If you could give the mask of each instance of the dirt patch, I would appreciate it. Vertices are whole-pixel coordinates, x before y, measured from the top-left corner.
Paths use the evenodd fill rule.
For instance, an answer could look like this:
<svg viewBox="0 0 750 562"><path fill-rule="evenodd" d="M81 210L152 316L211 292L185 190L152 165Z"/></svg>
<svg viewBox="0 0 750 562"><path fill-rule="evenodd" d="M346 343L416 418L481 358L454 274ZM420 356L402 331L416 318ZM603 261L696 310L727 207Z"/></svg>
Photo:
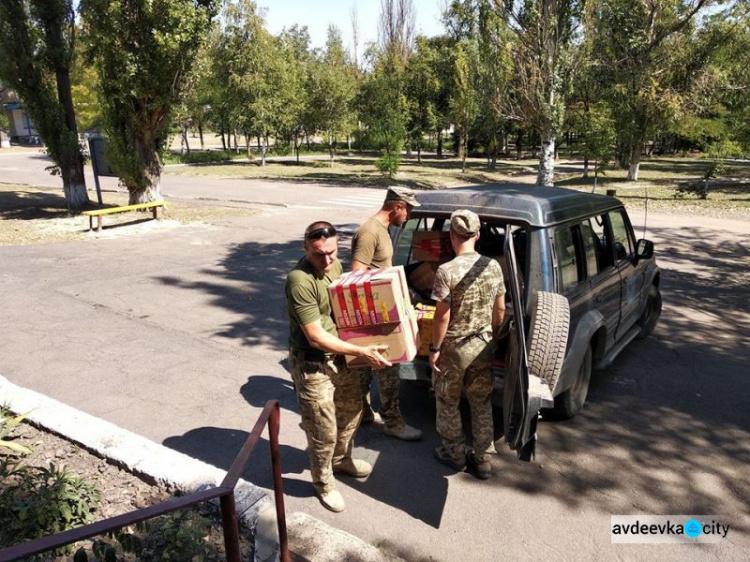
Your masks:
<svg viewBox="0 0 750 562"><path fill-rule="evenodd" d="M23 245L63 241L140 235L174 229L187 225L199 225L218 224L230 219L251 216L260 213L257 209L239 206L225 206L215 202L203 202L168 201L163 220L152 220L150 212L134 211L105 216L103 232L89 231L89 221L87 217L70 213L60 190L45 190L28 186L0 184L0 245ZM111 205L128 205L128 195L124 192L107 193L107 202Z"/></svg>
<svg viewBox="0 0 750 562"><path fill-rule="evenodd" d="M21 457L23 463L31 466L48 467L51 463L58 467L64 466L87 482L94 485L101 495L100 504L94 518L98 521L169 500L174 495L169 489L152 484L63 438L41 430L27 423L22 423L13 430L14 442L30 448L32 452ZM140 556L129 555L121 556L117 560L159 560L171 555L173 560L176 553L166 537L179 533L173 528L179 524L191 531L183 530L178 540L185 541L188 533L197 532L196 541L207 546L200 558L206 562L224 560L224 544L218 508L210 503L177 512L174 516L150 520L150 530L137 533L143 541L145 548ZM241 546L244 560L252 559L252 545L248 531L241 532ZM94 560L91 551L91 542L87 541L74 546L72 553L80 546L85 546L90 560ZM45 556L45 560L73 561L73 555L68 556Z"/></svg>

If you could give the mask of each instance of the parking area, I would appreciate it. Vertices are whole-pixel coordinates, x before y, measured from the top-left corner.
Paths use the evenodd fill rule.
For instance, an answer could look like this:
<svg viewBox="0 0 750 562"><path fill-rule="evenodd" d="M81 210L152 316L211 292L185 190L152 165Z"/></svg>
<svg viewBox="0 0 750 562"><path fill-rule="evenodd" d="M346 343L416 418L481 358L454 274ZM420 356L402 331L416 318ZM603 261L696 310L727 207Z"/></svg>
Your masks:
<svg viewBox="0 0 750 562"><path fill-rule="evenodd" d="M629 346L610 370L595 374L589 399L581 415L567 422L540 423L538 456L535 463L520 463L502 444L492 461L496 476L486 483L465 475L448 475L430 456L435 443L434 408L423 387L403 387L403 407L409 422L425 430L425 439L413 445L385 437L377 426L364 428L356 439L360 454L376 466L368 481L342 481L348 508L341 516L325 511L311 493L305 446L285 360L286 330L282 290L285 273L301 255L299 236L306 223L327 216L350 232L368 213L368 208L334 209L312 203L325 198L308 193L306 206L295 205L294 185L289 187L288 206L266 207L253 216L144 234L0 249L0 286L4 299L0 338L0 368L5 377L224 469L268 397L281 399L283 454L288 510L308 513L407 560L541 560L745 560L750 549L750 439L748 344L750 337L749 222L650 214L648 224L662 272L663 316L654 336ZM717 514L733 526L728 537L718 544L701 546L611 545L611 514ZM263 486L271 486L267 460L261 460L244 476ZM273 197L282 198L284 186L276 185ZM634 225L643 225L643 217L632 212Z"/></svg>

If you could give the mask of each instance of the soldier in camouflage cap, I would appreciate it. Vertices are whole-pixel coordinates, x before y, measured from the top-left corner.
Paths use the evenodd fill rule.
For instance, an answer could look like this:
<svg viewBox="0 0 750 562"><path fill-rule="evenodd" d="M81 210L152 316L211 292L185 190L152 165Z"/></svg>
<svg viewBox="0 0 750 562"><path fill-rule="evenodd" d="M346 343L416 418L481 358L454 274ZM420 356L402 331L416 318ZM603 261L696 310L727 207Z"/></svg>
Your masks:
<svg viewBox="0 0 750 562"><path fill-rule="evenodd" d="M494 347L492 335L502 322L505 310L503 275L499 263L474 251L481 224L477 215L469 210L458 210L452 214L450 237L456 258L438 267L431 296L436 302L432 344L430 348L430 364L433 369L433 384L436 396L437 428L443 443L434 450L436 459L458 471L463 470L468 462L475 475L482 479L490 478L491 468L487 451L493 440L492 411L490 397L493 388L492 361ZM463 388L471 409L472 447L467 454L459 407Z"/></svg>

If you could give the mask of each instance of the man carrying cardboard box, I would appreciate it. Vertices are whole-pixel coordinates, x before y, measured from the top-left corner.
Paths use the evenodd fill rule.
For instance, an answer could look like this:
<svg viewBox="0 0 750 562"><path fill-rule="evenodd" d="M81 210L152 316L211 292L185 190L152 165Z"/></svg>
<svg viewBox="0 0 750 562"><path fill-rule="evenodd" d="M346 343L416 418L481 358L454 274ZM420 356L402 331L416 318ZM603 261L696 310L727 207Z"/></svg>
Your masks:
<svg viewBox="0 0 750 562"><path fill-rule="evenodd" d="M380 210L361 225L356 232L352 241L352 271L363 271L369 269L387 268L392 266L393 246L388 230L390 226L400 227L408 220L412 208L420 205L411 189L393 187L388 189L384 202ZM420 430L406 424L400 410L400 380L398 367L376 371L381 404L379 412L384 424L384 434L407 441L415 441L420 439L422 434ZM362 388L362 400L364 412L363 423L369 423L375 419L369 400L370 388L374 373L372 369L362 369L360 373Z"/></svg>
<svg viewBox="0 0 750 562"><path fill-rule="evenodd" d="M468 462L478 479L488 479L492 473L487 451L493 440L491 394L493 387L492 363L494 347L493 334L502 323L505 311L503 275L498 262L474 251L479 238L480 220L476 214L468 210L457 210L451 216L450 240L457 257L438 268L431 296L436 302L430 357L436 401L437 419L435 424L443 442L434 451L436 460L461 472ZM459 406L463 388L470 406L473 447L467 454Z"/></svg>
<svg viewBox="0 0 750 562"><path fill-rule="evenodd" d="M365 461L352 458L352 442L362 416L361 386L358 375L346 368L344 355L352 355L365 358L373 368L390 367L391 363L381 355L388 349L382 345L360 346L339 340L331 314L328 286L342 274L342 267L337 258L338 243L337 232L330 223L320 221L312 224L306 229L303 244L305 255L288 274L285 288L286 304L290 322L289 361L303 425L307 437L312 479L316 494L324 507L337 513L346 508L343 498L335 487L334 472L342 473L362 479L371 473L372 467Z"/></svg>

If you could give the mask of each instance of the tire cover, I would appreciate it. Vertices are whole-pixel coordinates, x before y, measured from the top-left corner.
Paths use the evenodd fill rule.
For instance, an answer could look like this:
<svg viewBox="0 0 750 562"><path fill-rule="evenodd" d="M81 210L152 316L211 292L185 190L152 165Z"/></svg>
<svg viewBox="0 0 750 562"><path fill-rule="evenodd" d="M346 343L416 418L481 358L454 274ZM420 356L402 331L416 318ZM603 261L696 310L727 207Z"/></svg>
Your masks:
<svg viewBox="0 0 750 562"><path fill-rule="evenodd" d="M555 386L560 375L565 357L569 331L570 319L570 310L567 298L560 294L538 291L532 303L528 342L528 353L529 373L546 381L554 395Z"/></svg>

